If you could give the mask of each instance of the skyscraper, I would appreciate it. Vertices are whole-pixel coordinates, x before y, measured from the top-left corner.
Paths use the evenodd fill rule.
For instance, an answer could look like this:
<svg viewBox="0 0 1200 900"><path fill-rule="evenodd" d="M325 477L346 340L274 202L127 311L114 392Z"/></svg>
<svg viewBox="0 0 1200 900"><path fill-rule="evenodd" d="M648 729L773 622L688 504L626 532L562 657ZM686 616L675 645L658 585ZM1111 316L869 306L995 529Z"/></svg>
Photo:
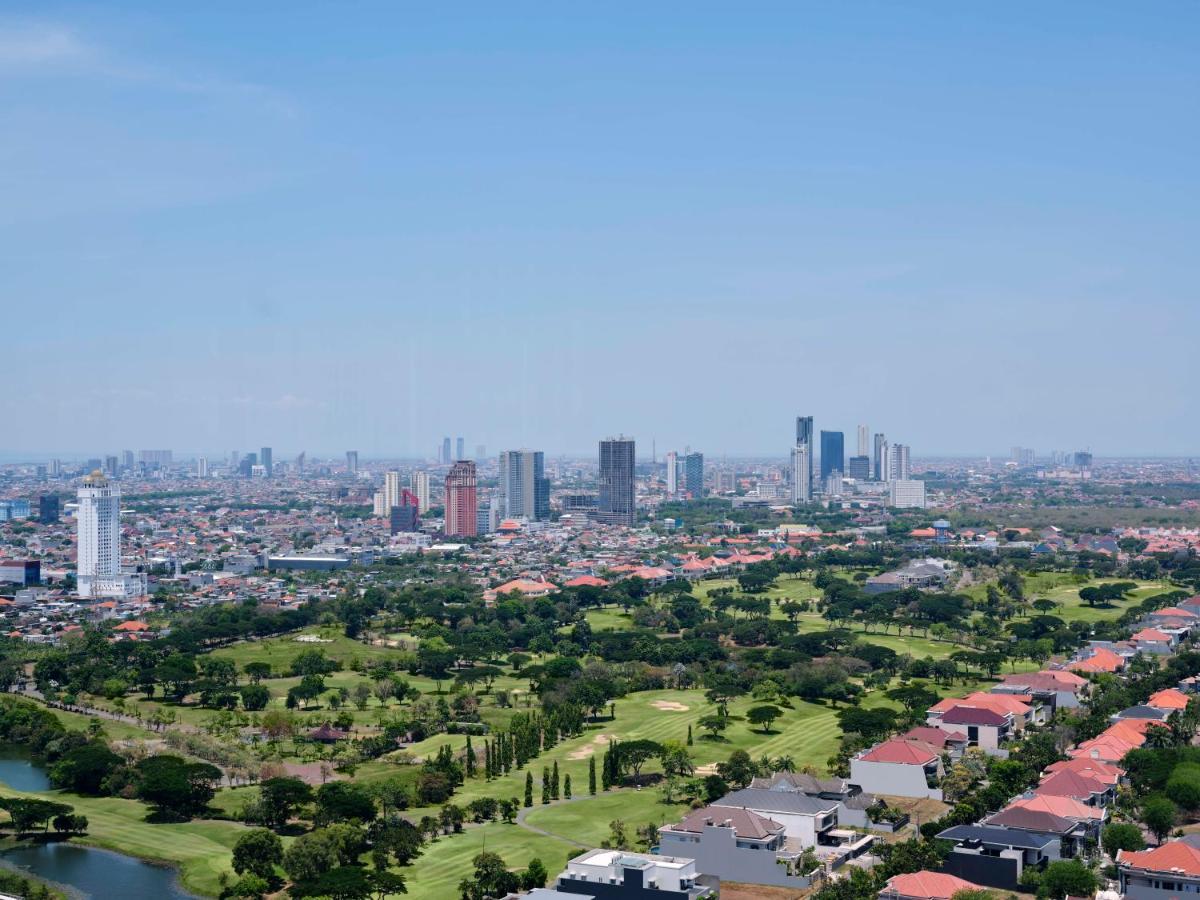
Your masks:
<svg viewBox="0 0 1200 900"><path fill-rule="evenodd" d="M197 476L200 478L208 478L208 459L204 456L200 456L197 462Z"/></svg>
<svg viewBox="0 0 1200 900"><path fill-rule="evenodd" d="M870 433L867 424L860 424L857 428L857 456L869 456L870 452Z"/></svg>
<svg viewBox="0 0 1200 900"><path fill-rule="evenodd" d="M445 479L445 520L444 533L449 536L477 536L477 480L475 463L471 461L461 460L453 464Z"/></svg>
<svg viewBox="0 0 1200 900"><path fill-rule="evenodd" d="M385 515L393 508L401 505L401 488L400 474L398 471L392 470L385 473L384 488L384 503Z"/></svg>
<svg viewBox="0 0 1200 900"><path fill-rule="evenodd" d="M889 480L909 481L911 476L910 455L910 449L907 445L897 444L891 446L889 465Z"/></svg>
<svg viewBox="0 0 1200 900"><path fill-rule="evenodd" d="M261 447L259 461L263 467L265 477L270 478L273 474L273 451L271 447Z"/></svg>
<svg viewBox="0 0 1200 900"><path fill-rule="evenodd" d="M669 497L675 497L678 491L678 454L674 451L670 451L665 454L666 474L666 492Z"/></svg>
<svg viewBox="0 0 1200 900"><path fill-rule="evenodd" d="M805 490L806 500L811 498L813 472L815 458L814 435L814 421L812 416L805 416L796 418L796 438L795 447L806 447L807 453L809 480L809 484Z"/></svg>
<svg viewBox="0 0 1200 900"><path fill-rule="evenodd" d="M145 593L145 576L122 575L120 557L120 490L98 470L83 478L83 485L78 489L77 528L77 589L80 597L85 598L108 596L137 596Z"/></svg>
<svg viewBox="0 0 1200 900"><path fill-rule="evenodd" d="M798 444L792 449L792 501L795 504L811 502L812 486L812 462L810 445Z"/></svg>
<svg viewBox="0 0 1200 900"><path fill-rule="evenodd" d="M451 455L451 440L449 436L445 436L442 442L442 446L439 461L444 464L448 464L452 462Z"/></svg>
<svg viewBox="0 0 1200 900"><path fill-rule="evenodd" d="M822 483L826 482L831 472L845 472L844 451L844 432L826 431L822 430L820 434L821 442L820 474Z"/></svg>
<svg viewBox="0 0 1200 900"><path fill-rule="evenodd" d="M119 464L118 457L114 455L105 456L104 473L110 477L115 477L118 472Z"/></svg>
<svg viewBox="0 0 1200 900"><path fill-rule="evenodd" d="M58 522L60 511L60 503L58 494L44 494L39 496L38 505L38 519L41 524L52 524Z"/></svg>
<svg viewBox="0 0 1200 900"><path fill-rule="evenodd" d="M305 470L306 460L306 452L301 451L296 458L295 463L297 473L303 474Z"/></svg>
<svg viewBox="0 0 1200 900"><path fill-rule="evenodd" d="M502 451L499 457L499 497L501 514L507 517L521 517L531 520L544 521L549 519L549 481L544 474L544 455L542 451L522 450Z"/></svg>
<svg viewBox="0 0 1200 900"><path fill-rule="evenodd" d="M848 461L848 470L846 474L851 478L861 481L865 481L869 479L870 457L866 455L859 455L851 457Z"/></svg>
<svg viewBox="0 0 1200 900"><path fill-rule="evenodd" d="M636 452L634 439L621 436L599 441L599 493L597 511L599 521L609 524L633 526L636 517L635 494L635 470Z"/></svg>
<svg viewBox="0 0 1200 900"><path fill-rule="evenodd" d="M358 472L359 466L358 455L358 451L354 450L348 450L346 453L347 472L355 476Z"/></svg>
<svg viewBox="0 0 1200 900"><path fill-rule="evenodd" d="M888 460L887 441L884 433L875 433L874 438L873 475L877 481L888 481Z"/></svg>
<svg viewBox="0 0 1200 900"><path fill-rule="evenodd" d="M704 458L702 453L696 452L690 452L683 459L684 489L693 499L698 499L704 496Z"/></svg>
<svg viewBox="0 0 1200 900"><path fill-rule="evenodd" d="M430 484L429 473L425 471L415 471L411 473L410 480L412 491L418 499L418 507L420 513L427 512L430 506Z"/></svg>
<svg viewBox="0 0 1200 900"><path fill-rule="evenodd" d="M456 452L455 459L460 460L465 458L465 442L463 437L460 436L456 438Z"/></svg>

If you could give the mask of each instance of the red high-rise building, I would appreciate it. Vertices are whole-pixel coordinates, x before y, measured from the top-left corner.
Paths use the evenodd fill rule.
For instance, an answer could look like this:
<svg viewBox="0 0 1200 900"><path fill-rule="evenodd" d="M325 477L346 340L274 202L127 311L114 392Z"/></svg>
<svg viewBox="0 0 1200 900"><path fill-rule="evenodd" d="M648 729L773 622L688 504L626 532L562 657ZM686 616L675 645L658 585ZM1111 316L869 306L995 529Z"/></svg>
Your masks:
<svg viewBox="0 0 1200 900"><path fill-rule="evenodd" d="M447 536L465 536L472 537L477 535L477 498L476 485L477 479L475 462L461 460L454 463L445 479L445 524L444 531Z"/></svg>

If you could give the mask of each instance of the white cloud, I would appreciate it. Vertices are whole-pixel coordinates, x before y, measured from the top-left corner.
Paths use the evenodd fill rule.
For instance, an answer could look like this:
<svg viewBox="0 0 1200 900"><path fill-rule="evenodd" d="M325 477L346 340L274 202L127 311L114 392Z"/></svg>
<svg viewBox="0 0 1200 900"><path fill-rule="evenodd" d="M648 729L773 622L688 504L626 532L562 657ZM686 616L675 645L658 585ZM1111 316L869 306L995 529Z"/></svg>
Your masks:
<svg viewBox="0 0 1200 900"><path fill-rule="evenodd" d="M48 67L85 62L95 58L94 50L70 30L58 26L46 25L0 26L0 67Z"/></svg>

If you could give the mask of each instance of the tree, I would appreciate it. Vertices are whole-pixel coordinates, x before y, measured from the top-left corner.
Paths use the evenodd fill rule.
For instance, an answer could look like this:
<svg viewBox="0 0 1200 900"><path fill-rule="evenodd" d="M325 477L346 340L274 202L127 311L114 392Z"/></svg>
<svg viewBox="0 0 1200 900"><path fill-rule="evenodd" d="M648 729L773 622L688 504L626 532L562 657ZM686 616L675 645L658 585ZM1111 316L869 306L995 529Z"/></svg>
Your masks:
<svg viewBox="0 0 1200 900"><path fill-rule="evenodd" d="M717 764L717 772L723 780L739 789L746 787L758 772L748 753L743 750L735 750L726 762Z"/></svg>
<svg viewBox="0 0 1200 900"><path fill-rule="evenodd" d="M288 822L297 807L311 802L313 798L313 790L309 785L299 778L283 776L266 779L260 786L259 810L262 821L270 827L281 828Z"/></svg>
<svg viewBox="0 0 1200 900"><path fill-rule="evenodd" d="M283 863L283 847L279 836L265 828L251 829L239 837L233 849L232 864L234 871L240 875L250 873L268 880L274 876L275 866Z"/></svg>
<svg viewBox="0 0 1200 900"><path fill-rule="evenodd" d="M1176 808L1173 802L1165 797L1159 796L1152 796L1143 803L1141 811L1141 820L1156 838L1160 844L1174 827L1176 818Z"/></svg>
<svg viewBox="0 0 1200 900"><path fill-rule="evenodd" d="M176 755L164 754L146 758L137 764L137 794L139 798L158 807L161 812L173 817L189 818L204 811L213 797L222 777L221 770L208 763L190 762Z"/></svg>
<svg viewBox="0 0 1200 900"><path fill-rule="evenodd" d="M74 808L70 805L56 802L34 799L6 798L0 800L0 809L6 810L10 816L13 830L19 835L30 832L36 825L46 829L53 818L72 815Z"/></svg>
<svg viewBox="0 0 1200 900"><path fill-rule="evenodd" d="M527 771L526 775L523 807L528 808L533 807L533 779L532 772ZM594 775L594 766L593 773Z"/></svg>
<svg viewBox="0 0 1200 900"><path fill-rule="evenodd" d="M530 861L526 870L520 874L520 889L526 891L544 887L548 879L549 875L542 861L535 856Z"/></svg>
<svg viewBox="0 0 1200 900"><path fill-rule="evenodd" d="M1139 851L1145 849L1145 842L1140 828L1132 823L1112 823L1103 828L1102 839L1102 844L1106 852L1114 856L1118 850Z"/></svg>
<svg viewBox="0 0 1200 900"><path fill-rule="evenodd" d="M668 741L663 743L660 753L660 760L665 776L691 776L695 770L694 762L686 747L675 741Z"/></svg>
<svg viewBox="0 0 1200 900"><path fill-rule="evenodd" d="M520 889L520 879L507 869L502 858L496 853L485 851L473 857L474 870L472 878L462 880L459 886L462 897L466 900L490 900L490 898L503 897Z"/></svg>
<svg viewBox="0 0 1200 900"><path fill-rule="evenodd" d="M243 671L253 684L258 684L261 680L270 678L272 674L272 670L269 663L257 661L247 663L243 667Z"/></svg>
<svg viewBox="0 0 1200 900"><path fill-rule="evenodd" d="M284 853L282 865L290 880L296 883L312 882L341 863L340 851L342 842L332 829L318 829L296 838Z"/></svg>
<svg viewBox="0 0 1200 900"><path fill-rule="evenodd" d="M722 736L722 732L729 726L729 720L727 716L721 715L710 715L702 717L697 721L700 728L708 732L708 734L703 736L706 740L720 740Z"/></svg>
<svg viewBox="0 0 1200 900"><path fill-rule="evenodd" d="M595 756L593 755L589 757L589 767L588 788L590 796L597 794L597 784Z"/></svg>
<svg viewBox="0 0 1200 900"><path fill-rule="evenodd" d="M1058 900L1067 896L1093 896L1097 889L1097 879L1095 874L1078 859L1056 861L1049 864L1042 874L1037 895L1042 898L1051 898Z"/></svg>
<svg viewBox="0 0 1200 900"><path fill-rule="evenodd" d="M753 725L761 725L763 734L770 733L770 728L772 723L783 714L783 710L773 705L762 705L750 709L747 713L747 720Z"/></svg>
<svg viewBox="0 0 1200 900"><path fill-rule="evenodd" d="M266 708L270 700L270 691L264 686L258 684L242 685L240 692L243 708L248 711L260 711Z"/></svg>
<svg viewBox="0 0 1200 900"><path fill-rule="evenodd" d="M316 812L313 821L319 826L356 820L366 823L375 819L375 803L370 788L360 783L341 781L333 781L322 785L316 792Z"/></svg>
<svg viewBox="0 0 1200 900"><path fill-rule="evenodd" d="M1197 765L1180 765L1174 770L1166 785L1166 794L1182 809L1191 813L1200 807L1200 782L1197 778Z"/></svg>
<svg viewBox="0 0 1200 900"><path fill-rule="evenodd" d="M103 785L108 776L125 761L110 749L104 741L93 741L68 751L63 755L50 771L50 779L56 787L82 794L95 795L103 793Z"/></svg>
<svg viewBox="0 0 1200 900"><path fill-rule="evenodd" d="M564 775L563 786L563 797L566 799L572 799L572 790L571 777L569 773Z"/></svg>
<svg viewBox="0 0 1200 900"><path fill-rule="evenodd" d="M621 743L618 758L621 769L627 768L631 770L635 779L640 778L641 769L644 764L662 753L663 747L658 742L647 739L640 739Z"/></svg>

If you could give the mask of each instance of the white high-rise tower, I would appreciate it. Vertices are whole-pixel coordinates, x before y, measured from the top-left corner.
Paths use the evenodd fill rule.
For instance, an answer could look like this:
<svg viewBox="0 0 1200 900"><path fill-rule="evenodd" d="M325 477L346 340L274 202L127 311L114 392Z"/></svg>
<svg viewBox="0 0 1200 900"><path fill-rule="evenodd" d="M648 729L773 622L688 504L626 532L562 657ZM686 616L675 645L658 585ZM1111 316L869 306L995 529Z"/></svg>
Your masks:
<svg viewBox="0 0 1200 900"><path fill-rule="evenodd" d="M666 454L666 492L668 496L672 498L676 496L678 491L678 457L676 451L671 451Z"/></svg>
<svg viewBox="0 0 1200 900"><path fill-rule="evenodd" d="M870 450L870 434L868 426L864 424L857 425L857 454L860 456L869 456Z"/></svg>
<svg viewBox="0 0 1200 900"><path fill-rule="evenodd" d="M807 503L811 501L812 487L812 463L809 446L804 444L797 444L792 451L792 503Z"/></svg>
<svg viewBox="0 0 1200 900"><path fill-rule="evenodd" d="M430 484L429 473L425 471L414 471L411 475L410 481L412 492L418 497L419 512L423 513L427 512L430 506Z"/></svg>
<svg viewBox="0 0 1200 900"><path fill-rule="evenodd" d="M85 598L113 596L122 597L139 596L145 593L145 575L124 575L121 570L120 549L120 488L114 485L98 470L84 478L77 495L77 587L79 596Z"/></svg>

